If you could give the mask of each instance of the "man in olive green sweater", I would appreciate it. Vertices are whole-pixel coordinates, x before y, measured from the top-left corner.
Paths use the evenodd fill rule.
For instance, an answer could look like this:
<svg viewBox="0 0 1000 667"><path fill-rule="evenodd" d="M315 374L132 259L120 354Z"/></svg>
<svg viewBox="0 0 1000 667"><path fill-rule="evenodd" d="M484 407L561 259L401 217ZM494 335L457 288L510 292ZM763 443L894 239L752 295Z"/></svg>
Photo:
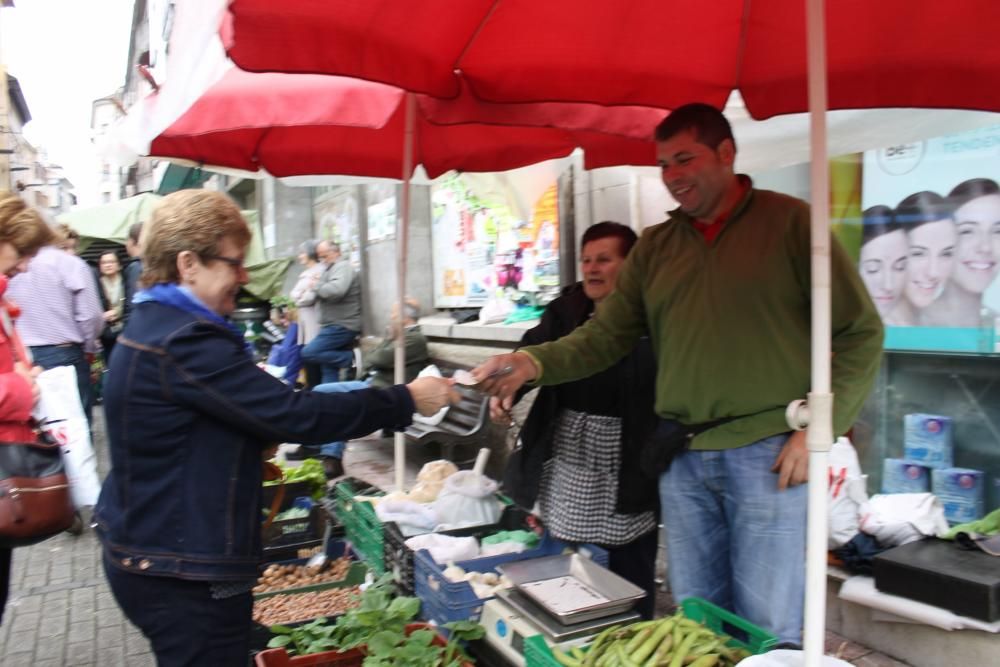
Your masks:
<svg viewBox="0 0 1000 667"><path fill-rule="evenodd" d="M640 336L649 333L657 360L656 411L670 426L703 424L722 419L732 420L701 433L660 478L661 503L667 542L670 583L676 600L695 595L712 601L775 633L783 643L800 644L803 606L808 453L803 432L789 434L784 415L788 403L807 394L810 383L810 238L808 205L796 198L753 188L749 178L734 172L736 148L730 126L719 110L696 103L674 111L656 130L657 152L664 183L679 205L664 223L647 229L622 268L615 293L606 298L591 321L563 339L490 359L474 372L481 378L508 366L512 371L486 381L489 392L501 399L493 414L499 418L514 391L527 381L548 386L578 379L606 369L629 351ZM838 243L832 243L832 324L834 427L838 435L848 430L872 387L882 350L882 323L852 263Z"/></svg>

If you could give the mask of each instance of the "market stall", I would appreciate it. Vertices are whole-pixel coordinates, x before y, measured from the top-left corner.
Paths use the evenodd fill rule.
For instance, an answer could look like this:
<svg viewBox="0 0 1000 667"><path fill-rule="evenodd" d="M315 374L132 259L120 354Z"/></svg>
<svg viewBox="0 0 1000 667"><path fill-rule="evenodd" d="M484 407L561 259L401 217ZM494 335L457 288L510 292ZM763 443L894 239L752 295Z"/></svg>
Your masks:
<svg viewBox="0 0 1000 667"><path fill-rule="evenodd" d="M314 466L308 461L285 472L288 480L275 521L265 529L265 553L278 560L264 565L254 595L254 644L256 665L360 665L364 658L384 660L375 664L420 666L464 664L533 666L598 664L707 665L734 665L749 655L765 652L777 642L772 635L702 599L687 599L676 612L645 622L633 607L646 593L607 569L608 553L595 545L570 545L550 535L537 517L496 492L496 483L481 474L484 458L471 470L459 471L447 460L426 463L410 492L388 492L355 478L343 478L306 511L318 486L312 484ZM315 509L331 522L324 529L311 521ZM279 495L272 484L265 500L273 501Z"/></svg>

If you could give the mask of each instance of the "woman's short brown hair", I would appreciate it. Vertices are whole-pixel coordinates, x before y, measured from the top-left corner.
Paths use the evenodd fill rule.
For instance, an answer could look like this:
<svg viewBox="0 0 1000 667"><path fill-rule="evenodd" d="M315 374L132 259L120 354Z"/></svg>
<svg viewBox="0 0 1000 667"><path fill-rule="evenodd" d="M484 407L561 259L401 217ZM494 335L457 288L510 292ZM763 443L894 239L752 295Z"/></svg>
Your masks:
<svg viewBox="0 0 1000 667"><path fill-rule="evenodd" d="M177 256L184 251L190 251L202 257L218 255L220 242L225 238L229 238L241 247L247 246L251 238L251 232L239 209L234 202L222 193L208 190L182 190L163 197L154 210L143 234L144 239L142 285L148 287L157 283L178 283L180 278L177 266Z"/></svg>
<svg viewBox="0 0 1000 667"><path fill-rule="evenodd" d="M54 239L54 235L51 229L42 218L40 214L17 195L9 192L0 192L0 243L10 243L21 256L32 256L42 247L51 243Z"/></svg>

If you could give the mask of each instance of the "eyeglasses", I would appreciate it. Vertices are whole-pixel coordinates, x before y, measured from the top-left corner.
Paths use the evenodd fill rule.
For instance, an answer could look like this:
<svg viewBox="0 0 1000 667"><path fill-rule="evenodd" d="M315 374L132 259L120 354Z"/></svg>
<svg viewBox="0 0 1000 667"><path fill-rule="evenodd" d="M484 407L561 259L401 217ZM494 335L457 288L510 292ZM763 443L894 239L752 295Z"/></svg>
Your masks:
<svg viewBox="0 0 1000 667"><path fill-rule="evenodd" d="M219 255L199 255L203 260L223 262L237 271L244 270L244 265L243 260Z"/></svg>

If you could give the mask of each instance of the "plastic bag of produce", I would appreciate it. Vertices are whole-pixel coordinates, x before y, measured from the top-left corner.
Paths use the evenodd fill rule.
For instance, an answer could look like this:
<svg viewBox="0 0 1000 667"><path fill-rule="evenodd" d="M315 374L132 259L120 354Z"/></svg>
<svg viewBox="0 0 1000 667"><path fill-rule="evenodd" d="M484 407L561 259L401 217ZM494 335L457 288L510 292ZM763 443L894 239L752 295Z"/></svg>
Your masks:
<svg viewBox="0 0 1000 667"><path fill-rule="evenodd" d="M432 531L437 524L437 518L433 510L425 505L405 499L384 499L374 508L378 517L382 522L395 522L404 536L416 535Z"/></svg>
<svg viewBox="0 0 1000 667"><path fill-rule="evenodd" d="M479 546L475 537L458 537L433 533L423 534L405 540L405 544L414 551L422 549L428 550L435 562L443 564L452 561L463 561L477 558L479 554Z"/></svg>
<svg viewBox="0 0 1000 667"><path fill-rule="evenodd" d="M495 496L498 487L497 482L472 471L460 471L446 478L440 494L432 506L439 520L438 531L462 527L492 524L498 521L503 508Z"/></svg>
<svg viewBox="0 0 1000 667"><path fill-rule="evenodd" d="M417 482L407 496L410 500L422 503L430 503L436 500L447 478L459 471L453 462L445 460L436 460L425 463L417 476Z"/></svg>

